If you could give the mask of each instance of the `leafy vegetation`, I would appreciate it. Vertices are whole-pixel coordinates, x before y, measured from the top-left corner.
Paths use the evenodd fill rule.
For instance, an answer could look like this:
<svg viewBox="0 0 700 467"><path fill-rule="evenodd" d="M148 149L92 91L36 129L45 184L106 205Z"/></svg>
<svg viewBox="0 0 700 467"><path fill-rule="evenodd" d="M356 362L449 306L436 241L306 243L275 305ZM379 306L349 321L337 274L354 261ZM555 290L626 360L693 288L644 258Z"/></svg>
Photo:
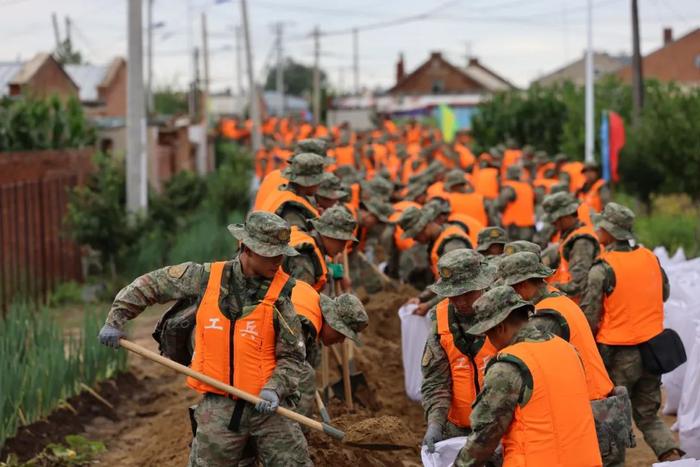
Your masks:
<svg viewBox="0 0 700 467"><path fill-rule="evenodd" d="M186 93L174 90L171 86L167 86L163 88L155 90L153 97L154 107L155 113L161 115L180 115L188 113L188 98Z"/></svg>
<svg viewBox="0 0 700 467"><path fill-rule="evenodd" d="M38 99L28 96L21 99L3 98L0 102L0 151L23 151L43 149L81 148L93 144L95 140L95 132L93 127L89 125L79 101L75 97L64 101L54 95L46 99Z"/></svg>
<svg viewBox="0 0 700 467"><path fill-rule="evenodd" d="M57 323L46 308L36 312L28 304L13 304L5 319L0 321L0 444L15 433L18 426L31 423L46 416L72 396L82 391L81 384L92 386L97 382L111 377L126 368L126 353L114 351L100 344L95 337L104 321L105 314L92 311L85 312L82 327L77 335L65 334L61 325Z"/></svg>

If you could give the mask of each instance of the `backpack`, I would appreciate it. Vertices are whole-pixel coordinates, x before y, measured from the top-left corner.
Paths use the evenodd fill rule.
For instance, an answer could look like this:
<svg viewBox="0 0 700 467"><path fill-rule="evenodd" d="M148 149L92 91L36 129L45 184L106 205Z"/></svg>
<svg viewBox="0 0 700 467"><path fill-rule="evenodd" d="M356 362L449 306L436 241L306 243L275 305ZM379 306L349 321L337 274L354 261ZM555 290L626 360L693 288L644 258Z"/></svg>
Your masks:
<svg viewBox="0 0 700 467"><path fill-rule="evenodd" d="M189 366L191 362L194 350L193 331L195 327L197 310L199 305L199 300L195 299L183 299L178 301L168 308L157 323L152 336L159 345L159 350L160 354L183 365Z"/></svg>

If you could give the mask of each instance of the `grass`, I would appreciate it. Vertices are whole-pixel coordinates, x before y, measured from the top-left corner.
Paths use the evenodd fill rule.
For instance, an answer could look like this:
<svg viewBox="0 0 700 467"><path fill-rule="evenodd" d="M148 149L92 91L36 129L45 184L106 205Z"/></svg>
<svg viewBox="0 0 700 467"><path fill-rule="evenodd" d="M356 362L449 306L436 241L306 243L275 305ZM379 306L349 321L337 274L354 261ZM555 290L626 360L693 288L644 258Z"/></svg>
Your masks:
<svg viewBox="0 0 700 467"><path fill-rule="evenodd" d="M114 351L100 344L95 337L104 321L104 313L85 311L79 332L71 334L65 333L48 308L35 310L27 304L16 303L12 305L5 319L0 321L0 446L8 438L13 436L19 426L29 424L45 417L70 397L82 392L81 383L91 387L97 382L111 377L126 368L126 353Z"/></svg>

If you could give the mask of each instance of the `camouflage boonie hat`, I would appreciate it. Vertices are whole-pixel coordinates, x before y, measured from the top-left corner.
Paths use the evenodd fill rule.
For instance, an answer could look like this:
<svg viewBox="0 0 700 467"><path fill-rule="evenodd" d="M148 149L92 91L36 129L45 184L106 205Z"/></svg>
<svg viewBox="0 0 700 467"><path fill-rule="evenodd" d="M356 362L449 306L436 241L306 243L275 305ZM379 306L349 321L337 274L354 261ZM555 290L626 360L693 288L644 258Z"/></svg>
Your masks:
<svg viewBox="0 0 700 467"><path fill-rule="evenodd" d="M366 209L368 211L377 217L382 223L389 224L393 224L389 217L394 213L394 209L392 205L384 201L377 199L367 199L362 201L362 204Z"/></svg>
<svg viewBox="0 0 700 467"><path fill-rule="evenodd" d="M291 231L290 227L287 222L276 214L262 211L253 211L248 215L244 224L233 224L228 226L229 232L241 243L245 245L257 254L266 257L273 257L281 255L292 256L298 255L298 252L288 244L290 239Z"/></svg>
<svg viewBox="0 0 700 467"><path fill-rule="evenodd" d="M560 154L555 155L554 160L555 163L561 163L566 162L569 160L567 155L562 153L558 153Z"/></svg>
<svg viewBox="0 0 700 467"><path fill-rule="evenodd" d="M292 182L302 186L308 187L320 184L324 170L324 158L318 154L312 153L300 153L290 160L289 165L282 171L282 175Z"/></svg>
<svg viewBox="0 0 700 467"><path fill-rule="evenodd" d="M488 291L473 303L474 315L474 325L466 331L473 335L482 335L502 322L514 311L525 307L530 312L534 311L534 306L525 300L511 287L503 284Z"/></svg>
<svg viewBox="0 0 700 467"><path fill-rule="evenodd" d="M430 209L421 208L421 209L412 206L404 210L398 220L398 225L405 231L402 235L402 239L413 238L417 235L433 220L436 215L436 213Z"/></svg>
<svg viewBox="0 0 700 467"><path fill-rule="evenodd" d="M323 294L320 295L320 301L323 318L329 325L333 329L354 341L359 346L363 345L357 334L368 326L368 316L362 303L356 296L347 293L339 296L333 299Z"/></svg>
<svg viewBox="0 0 700 467"><path fill-rule="evenodd" d="M542 150L540 150L535 152L534 160L536 164L541 165L546 163L549 162L549 158L547 152Z"/></svg>
<svg viewBox="0 0 700 467"><path fill-rule="evenodd" d="M309 138L297 142L295 148L295 153L313 153L325 158L327 153L328 148L328 144L325 140L317 138Z"/></svg>
<svg viewBox="0 0 700 467"><path fill-rule="evenodd" d="M519 252L528 252L533 253L540 256L542 251L541 247L535 243L524 240L516 240L518 241L507 242L504 248L503 256L512 255Z"/></svg>
<svg viewBox="0 0 700 467"><path fill-rule="evenodd" d="M581 173L585 173L587 171L595 171L599 173L601 172L601 170L600 165L596 162L586 162L581 170Z"/></svg>
<svg viewBox="0 0 700 467"><path fill-rule="evenodd" d="M321 181L316 192L319 196L335 200L345 197L347 193L343 188L340 178L332 173L324 172L322 175Z"/></svg>
<svg viewBox="0 0 700 467"><path fill-rule="evenodd" d="M580 203L570 194L561 192L546 196L543 201L542 206L544 213L542 221L552 223L564 216L576 214Z"/></svg>
<svg viewBox="0 0 700 467"><path fill-rule="evenodd" d="M506 170L506 178L512 180L519 179L521 175L522 170L520 166L518 165L510 165Z"/></svg>
<svg viewBox="0 0 700 467"><path fill-rule="evenodd" d="M552 195L558 193L569 193L569 185L566 181L561 181L561 182L554 184L550 189L550 195Z"/></svg>
<svg viewBox="0 0 700 467"><path fill-rule="evenodd" d="M445 190L451 190L454 186L468 183L465 176L465 172L459 169L453 169L446 174L443 185Z"/></svg>
<svg viewBox="0 0 700 467"><path fill-rule="evenodd" d="M485 289L492 284L495 274L494 268L488 264L483 256L474 250L463 248L459 248L446 253L438 260L437 268L439 273L439 279L427 288L441 297L455 297L472 291Z"/></svg>
<svg viewBox="0 0 700 467"><path fill-rule="evenodd" d="M445 170L445 166L437 160L433 160L428 166L425 170L426 177L432 180L436 175Z"/></svg>
<svg viewBox="0 0 700 467"><path fill-rule="evenodd" d="M539 256L530 252L519 252L511 255L504 256L499 263L498 276L502 280L505 285L513 285L525 281L525 280L538 278L543 279L552 275L554 271L549 268L542 263Z"/></svg>
<svg viewBox="0 0 700 467"><path fill-rule="evenodd" d="M336 168L334 172L342 181L342 182L351 184L356 183L360 181L360 176L357 170L353 167L349 165L341 165Z"/></svg>
<svg viewBox="0 0 700 467"><path fill-rule="evenodd" d="M339 240L358 241L353 234L358 223L352 215L344 206L336 205L325 210L319 218L310 220L311 223L316 231L323 236Z"/></svg>
<svg viewBox="0 0 700 467"><path fill-rule="evenodd" d="M632 231L634 226L635 214L631 209L616 203L612 202L607 204L601 213L592 215L593 222L596 228L604 229L617 240L630 240L634 238Z"/></svg>
<svg viewBox="0 0 700 467"><path fill-rule="evenodd" d="M432 210L434 213L434 218L441 214L451 214L451 207L449 201L443 198L439 197L434 197L429 200L423 207L423 209L428 210Z"/></svg>
<svg viewBox="0 0 700 467"><path fill-rule="evenodd" d="M420 181L416 182L410 183L408 184L406 193L403 197L407 200L413 201L421 195L426 193L428 187L428 183Z"/></svg>
<svg viewBox="0 0 700 467"><path fill-rule="evenodd" d="M368 197L372 196L376 196L385 200L388 200L394 192L394 184L390 181L383 177L379 176L375 176L370 180L363 185L364 195Z"/></svg>
<svg viewBox="0 0 700 467"><path fill-rule="evenodd" d="M506 244L508 241L505 230L499 227L487 227L478 232L478 234L476 251L481 252L487 251L490 246L494 244Z"/></svg>

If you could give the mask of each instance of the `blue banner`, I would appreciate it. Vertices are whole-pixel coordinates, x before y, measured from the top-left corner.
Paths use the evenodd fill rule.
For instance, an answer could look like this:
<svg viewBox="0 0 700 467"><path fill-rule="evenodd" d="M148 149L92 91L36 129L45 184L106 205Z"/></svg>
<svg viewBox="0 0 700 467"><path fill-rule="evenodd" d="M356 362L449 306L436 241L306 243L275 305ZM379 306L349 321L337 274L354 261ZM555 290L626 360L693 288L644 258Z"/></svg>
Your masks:
<svg viewBox="0 0 700 467"><path fill-rule="evenodd" d="M603 111L601 118L600 136L601 148L601 155L602 177L609 183L611 179L610 166L609 124L608 117L608 111Z"/></svg>

